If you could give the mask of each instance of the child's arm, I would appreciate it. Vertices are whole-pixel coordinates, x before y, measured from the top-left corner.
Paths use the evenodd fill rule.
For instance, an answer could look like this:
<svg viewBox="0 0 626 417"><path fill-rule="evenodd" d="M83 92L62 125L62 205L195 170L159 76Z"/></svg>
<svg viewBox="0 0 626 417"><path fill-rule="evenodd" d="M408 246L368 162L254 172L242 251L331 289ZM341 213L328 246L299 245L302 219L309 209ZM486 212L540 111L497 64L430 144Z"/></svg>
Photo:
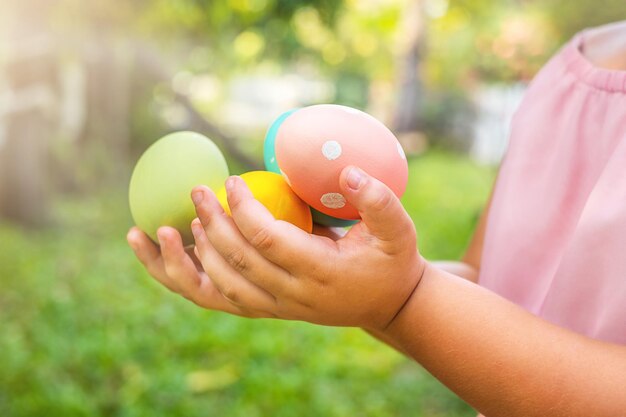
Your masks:
<svg viewBox="0 0 626 417"><path fill-rule="evenodd" d="M417 253L415 228L398 200L387 187L361 172L348 169L341 174L342 194L360 211L363 221L337 242L328 238L310 235L286 223L274 220L264 207L256 201L241 180L231 178L227 185L233 219L226 215L210 190L200 186L194 192L199 220L193 223L197 254L210 278L200 279L194 274L181 272L187 259L171 229L162 230L160 236L165 267L174 287L182 289L186 297L204 307L231 311L244 316L295 319L330 325L357 326L371 330L418 361L464 399L491 417L500 416L590 415L599 416L619 416L626 408L626 348L595 341L549 324L481 287L428 265ZM150 267L150 260L139 243L136 254ZM137 244L139 235L135 230L129 237L130 244Z"/></svg>
<svg viewBox="0 0 626 417"><path fill-rule="evenodd" d="M419 286L395 321L383 332L383 336L406 352L462 398L488 416L626 416L626 347L596 341L548 323L489 291L443 271L427 266Z"/></svg>

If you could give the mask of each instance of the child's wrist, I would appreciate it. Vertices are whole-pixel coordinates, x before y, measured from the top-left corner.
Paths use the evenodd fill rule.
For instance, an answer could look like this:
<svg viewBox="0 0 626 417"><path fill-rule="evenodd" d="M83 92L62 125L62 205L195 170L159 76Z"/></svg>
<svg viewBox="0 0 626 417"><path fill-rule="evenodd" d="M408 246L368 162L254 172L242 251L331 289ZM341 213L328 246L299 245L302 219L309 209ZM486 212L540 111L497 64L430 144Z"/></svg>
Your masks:
<svg viewBox="0 0 626 417"><path fill-rule="evenodd" d="M419 265L416 274L417 278L414 286L410 293L402 305L400 305L397 311L388 323L382 328L371 329L365 328L365 330L372 330L384 334L391 335L398 321L401 321L400 318L405 315L408 308L412 303L412 301L416 296L420 287L420 283L422 282L426 272L432 268L430 264L419 254Z"/></svg>

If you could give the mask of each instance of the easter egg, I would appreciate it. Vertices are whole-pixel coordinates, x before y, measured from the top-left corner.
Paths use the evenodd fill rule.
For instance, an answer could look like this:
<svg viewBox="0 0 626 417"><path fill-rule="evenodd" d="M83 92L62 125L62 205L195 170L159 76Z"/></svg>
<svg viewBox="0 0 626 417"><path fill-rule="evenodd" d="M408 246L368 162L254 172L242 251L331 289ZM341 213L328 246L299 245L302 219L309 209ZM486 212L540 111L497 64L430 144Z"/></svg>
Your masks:
<svg viewBox="0 0 626 417"><path fill-rule="evenodd" d="M280 115L271 125L266 134L264 144L264 162L266 170L275 173L281 173L280 169L276 160L275 146L276 136L283 122L298 109L292 109ZM320 212L312 208L311 210L313 222L324 226L335 227L348 227L357 223L357 221L351 220L345 220L333 217Z"/></svg>
<svg viewBox="0 0 626 417"><path fill-rule="evenodd" d="M292 190L281 175L266 171L252 171L241 175L256 200L263 204L276 219L286 221L309 233L312 233L312 218L310 210L307 204L300 199ZM217 198L224 209L230 216L231 212L227 200L226 190L223 186L217 193Z"/></svg>
<svg viewBox="0 0 626 417"><path fill-rule="evenodd" d="M185 245L193 243L190 224L196 216L195 209L190 197L191 190L196 186L202 184L216 190L222 187L229 174L226 162L218 147L205 136L192 132L176 132L163 137L148 148L137 162L131 177L129 191L129 201L131 213L136 225L157 243L156 231L160 226L170 226L176 228L181 234Z"/></svg>
<svg viewBox="0 0 626 417"><path fill-rule="evenodd" d="M275 142L276 136L283 122L292 114L299 109L292 109L280 115L271 125L266 134L264 144L264 162L266 170L271 172L280 173L280 170L276 161L275 152Z"/></svg>
<svg viewBox="0 0 626 417"><path fill-rule="evenodd" d="M361 111L345 106L324 104L302 108L288 115L278 126L274 142L276 165L295 193L314 209L328 216L348 220L355 220L360 218L358 211L346 201L339 187L339 176L345 167L351 165L357 166L384 183L399 197L404 193L408 178L408 166L405 154L399 142L390 130L382 123L373 117Z"/></svg>
<svg viewBox="0 0 626 417"><path fill-rule="evenodd" d="M311 209L313 222L319 225L330 227L349 227L354 225L358 223L358 220L347 220L334 217L330 216L312 208Z"/></svg>

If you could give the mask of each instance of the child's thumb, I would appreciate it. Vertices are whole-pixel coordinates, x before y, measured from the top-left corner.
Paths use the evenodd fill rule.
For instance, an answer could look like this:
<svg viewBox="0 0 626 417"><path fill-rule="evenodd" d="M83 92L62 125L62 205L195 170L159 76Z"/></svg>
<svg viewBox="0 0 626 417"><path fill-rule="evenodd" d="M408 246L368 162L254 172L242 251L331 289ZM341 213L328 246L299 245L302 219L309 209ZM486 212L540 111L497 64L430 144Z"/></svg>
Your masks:
<svg viewBox="0 0 626 417"><path fill-rule="evenodd" d="M358 210L363 221L371 233L380 240L391 244L396 243L402 246L410 238L415 244L415 229L414 224L402 205L399 199L390 188L380 181L354 166L348 166L342 172L340 178L340 184L346 200Z"/></svg>

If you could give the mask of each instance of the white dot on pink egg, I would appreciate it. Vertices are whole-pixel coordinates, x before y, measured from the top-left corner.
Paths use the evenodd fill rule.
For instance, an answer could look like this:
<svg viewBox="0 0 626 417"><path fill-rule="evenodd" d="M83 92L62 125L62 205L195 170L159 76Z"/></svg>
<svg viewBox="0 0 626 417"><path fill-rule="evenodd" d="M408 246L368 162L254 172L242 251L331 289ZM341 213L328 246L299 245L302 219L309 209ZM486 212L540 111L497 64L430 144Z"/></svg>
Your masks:
<svg viewBox="0 0 626 417"><path fill-rule="evenodd" d="M330 161L336 160L341 156L342 152L342 148L340 144L336 141L326 141L322 147L322 154Z"/></svg>
<svg viewBox="0 0 626 417"><path fill-rule="evenodd" d="M339 209L345 207L346 203L346 199L342 194L338 193L327 193L322 196L320 200L322 204L326 207L330 209Z"/></svg>

